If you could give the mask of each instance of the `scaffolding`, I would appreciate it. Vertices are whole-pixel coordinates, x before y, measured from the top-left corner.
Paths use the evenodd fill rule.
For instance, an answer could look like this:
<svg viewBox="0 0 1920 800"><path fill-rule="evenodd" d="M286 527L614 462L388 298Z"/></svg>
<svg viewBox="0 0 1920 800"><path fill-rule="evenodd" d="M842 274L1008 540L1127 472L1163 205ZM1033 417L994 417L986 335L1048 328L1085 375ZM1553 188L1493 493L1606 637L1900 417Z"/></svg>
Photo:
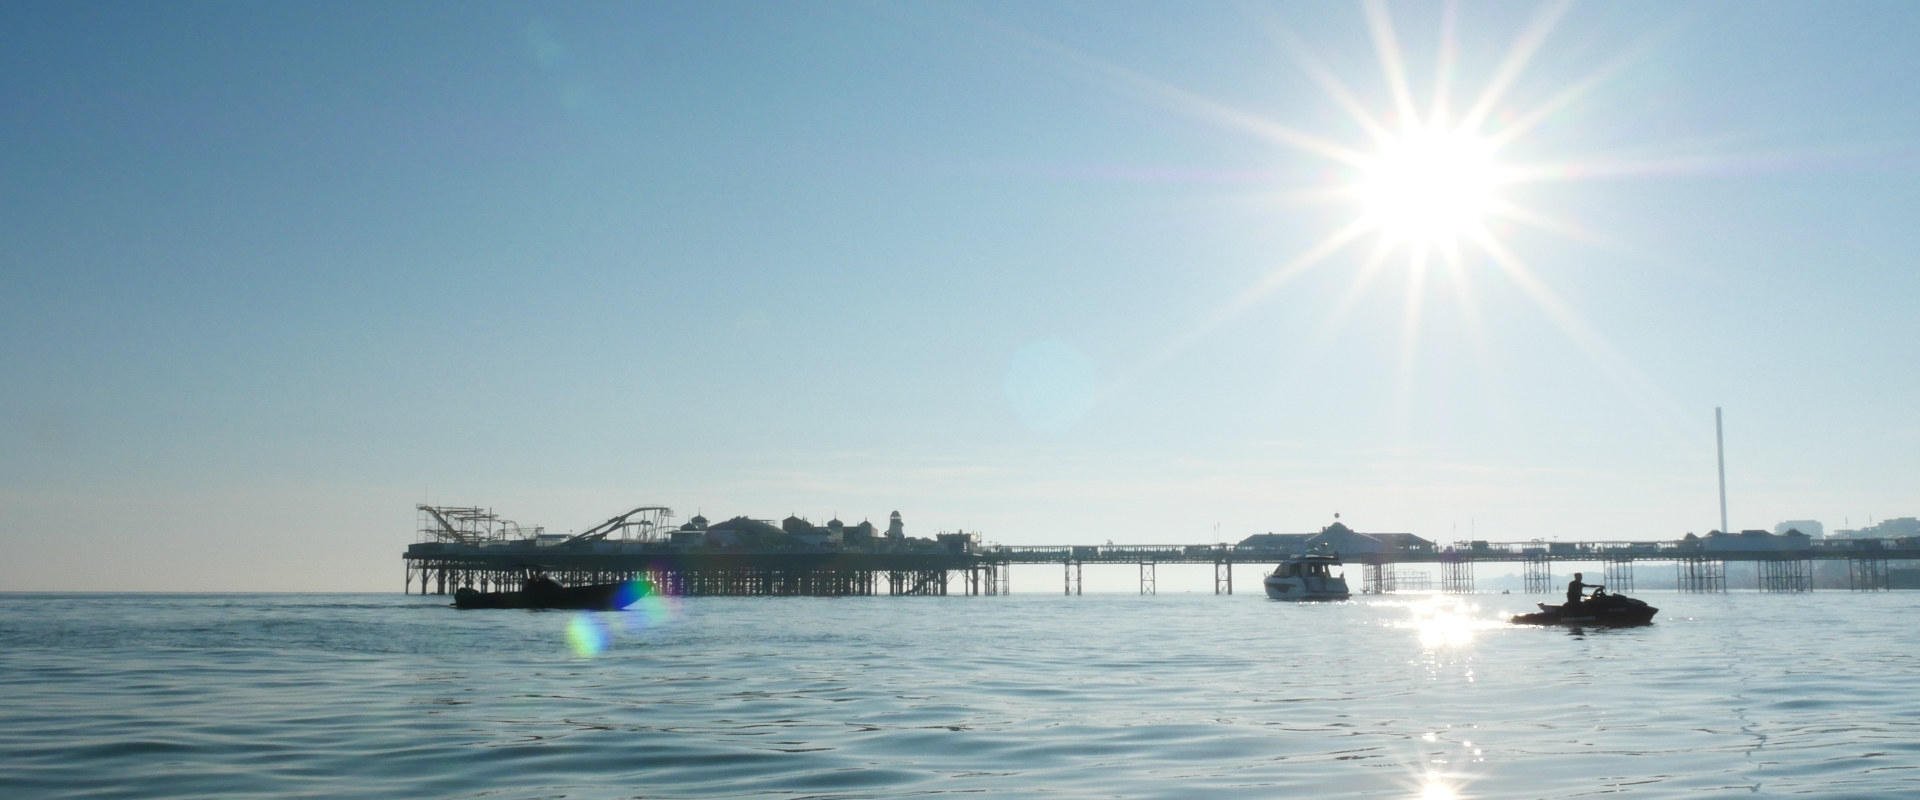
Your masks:
<svg viewBox="0 0 1920 800"><path fill-rule="evenodd" d="M1423 592L1433 590L1433 583L1431 573L1424 571L1403 571L1394 566L1389 571L1389 581L1394 591L1402 591Z"/></svg>

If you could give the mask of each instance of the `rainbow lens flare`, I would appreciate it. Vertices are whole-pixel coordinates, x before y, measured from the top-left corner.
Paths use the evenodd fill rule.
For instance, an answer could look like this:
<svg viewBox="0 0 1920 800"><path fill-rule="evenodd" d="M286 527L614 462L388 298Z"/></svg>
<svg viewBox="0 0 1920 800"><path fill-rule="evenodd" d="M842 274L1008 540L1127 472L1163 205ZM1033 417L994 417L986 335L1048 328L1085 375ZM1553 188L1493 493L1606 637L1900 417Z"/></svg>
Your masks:
<svg viewBox="0 0 1920 800"><path fill-rule="evenodd" d="M608 630L593 614L583 612L572 617L567 625L566 636L569 647L579 657L591 657L597 655L605 649L609 639Z"/></svg>
<svg viewBox="0 0 1920 800"><path fill-rule="evenodd" d="M665 627L678 617L678 600L660 590L669 584L652 576L641 576L623 584L615 597L618 604L624 607L624 612L583 612L570 617L565 634L569 648L577 657L590 658L603 653L616 638L630 634L639 634Z"/></svg>

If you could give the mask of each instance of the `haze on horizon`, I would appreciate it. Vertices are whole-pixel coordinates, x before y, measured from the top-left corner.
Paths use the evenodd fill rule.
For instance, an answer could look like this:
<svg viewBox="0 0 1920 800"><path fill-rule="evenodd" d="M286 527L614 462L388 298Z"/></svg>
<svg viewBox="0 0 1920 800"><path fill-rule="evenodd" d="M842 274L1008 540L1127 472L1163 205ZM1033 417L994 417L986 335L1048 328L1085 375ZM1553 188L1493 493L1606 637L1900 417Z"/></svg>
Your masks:
<svg viewBox="0 0 1920 800"><path fill-rule="evenodd" d="M1731 528L1818 519L1830 530L1920 513L1920 338L1914 335L1920 203L1920 8L1908 3L1776 4L1079 3L19 4L0 5L0 590L398 590L416 503L483 506L554 532L583 529L635 505L666 504L686 516L876 520L901 510L913 535L966 528L1002 544L1202 543L1345 523L1437 540L1669 539L1719 526L1712 414L1725 407Z"/></svg>

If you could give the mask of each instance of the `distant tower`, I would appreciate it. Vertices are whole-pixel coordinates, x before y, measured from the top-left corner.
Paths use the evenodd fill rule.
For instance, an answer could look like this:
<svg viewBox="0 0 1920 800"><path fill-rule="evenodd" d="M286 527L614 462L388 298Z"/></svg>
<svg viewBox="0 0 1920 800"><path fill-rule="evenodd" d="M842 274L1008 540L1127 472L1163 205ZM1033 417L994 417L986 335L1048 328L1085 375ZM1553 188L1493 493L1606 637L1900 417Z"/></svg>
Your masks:
<svg viewBox="0 0 1920 800"><path fill-rule="evenodd" d="M896 510L891 513L889 525L888 529L885 535L890 538L904 538L904 532L903 523L900 513Z"/></svg>
<svg viewBox="0 0 1920 800"><path fill-rule="evenodd" d="M1722 420L1722 411L1720 407L1716 407L1716 445L1718 461L1720 506L1720 531L1724 533L1729 532L1727 513L1726 488L1724 461L1724 442Z"/></svg>

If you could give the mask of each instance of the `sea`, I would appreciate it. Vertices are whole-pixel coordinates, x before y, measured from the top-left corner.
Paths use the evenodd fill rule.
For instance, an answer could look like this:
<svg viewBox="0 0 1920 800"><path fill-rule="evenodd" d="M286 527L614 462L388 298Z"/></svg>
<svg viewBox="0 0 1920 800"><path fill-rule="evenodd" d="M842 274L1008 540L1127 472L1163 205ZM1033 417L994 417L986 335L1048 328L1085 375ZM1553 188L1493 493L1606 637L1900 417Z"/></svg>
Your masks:
<svg viewBox="0 0 1920 800"><path fill-rule="evenodd" d="M1345 603L1289 604L1241 593L821 598L647 598L625 612L457 611L443 597L394 594L0 594L0 798L912 798L954 795L1014 798L1209 798L1920 797L1920 592L1724 594L1636 593L1662 610L1652 626L1612 629L1513 626L1503 621L1550 597L1513 594L1359 596Z"/></svg>

